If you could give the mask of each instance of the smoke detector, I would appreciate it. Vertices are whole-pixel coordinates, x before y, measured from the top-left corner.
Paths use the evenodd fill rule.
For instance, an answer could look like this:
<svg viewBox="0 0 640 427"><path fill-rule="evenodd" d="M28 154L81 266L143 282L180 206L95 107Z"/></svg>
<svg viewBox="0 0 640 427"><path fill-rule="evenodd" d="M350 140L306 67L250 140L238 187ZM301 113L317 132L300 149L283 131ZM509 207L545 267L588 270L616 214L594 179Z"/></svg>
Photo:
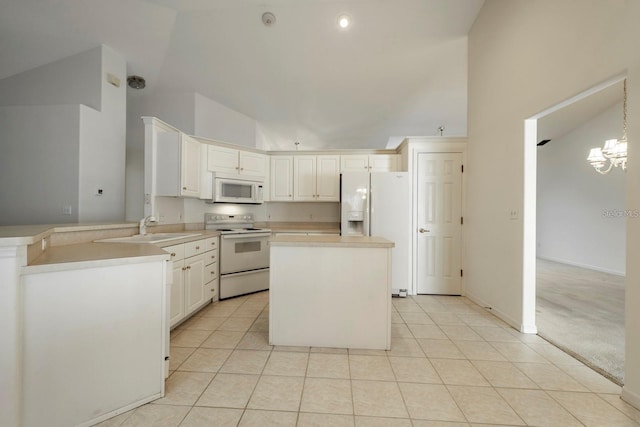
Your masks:
<svg viewBox="0 0 640 427"><path fill-rule="evenodd" d="M134 89L141 89L145 88L146 84L145 79L142 77L136 75L132 75L127 77L127 82L129 86L130 87Z"/></svg>
<svg viewBox="0 0 640 427"><path fill-rule="evenodd" d="M273 25L274 23L275 25L276 18L274 14L270 12L265 12L262 16L262 21L264 25L268 27Z"/></svg>

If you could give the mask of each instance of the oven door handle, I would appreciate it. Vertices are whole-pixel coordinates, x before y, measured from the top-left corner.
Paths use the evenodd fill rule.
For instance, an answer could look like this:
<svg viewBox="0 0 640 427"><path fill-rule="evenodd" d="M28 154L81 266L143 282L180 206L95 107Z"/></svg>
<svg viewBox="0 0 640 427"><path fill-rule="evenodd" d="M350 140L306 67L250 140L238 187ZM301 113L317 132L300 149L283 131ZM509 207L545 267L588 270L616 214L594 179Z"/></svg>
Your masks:
<svg viewBox="0 0 640 427"><path fill-rule="evenodd" d="M266 271L269 271L269 267L265 268L263 268L252 270L241 272L233 273L229 273L221 275L221 279L232 277L242 276L247 275L254 274Z"/></svg>
<svg viewBox="0 0 640 427"><path fill-rule="evenodd" d="M232 234L222 235L221 237L224 239L253 239L261 237L271 237L271 233L239 233L237 234Z"/></svg>

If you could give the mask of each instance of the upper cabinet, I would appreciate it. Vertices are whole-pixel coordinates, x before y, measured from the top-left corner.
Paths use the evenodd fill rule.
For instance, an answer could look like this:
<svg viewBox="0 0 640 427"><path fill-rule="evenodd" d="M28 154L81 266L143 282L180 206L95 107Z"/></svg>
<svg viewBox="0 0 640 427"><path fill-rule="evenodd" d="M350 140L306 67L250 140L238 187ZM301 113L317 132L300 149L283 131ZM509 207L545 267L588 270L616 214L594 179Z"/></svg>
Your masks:
<svg viewBox="0 0 640 427"><path fill-rule="evenodd" d="M174 132L163 132L158 134L157 141L157 154L156 161L157 167L156 178L156 196L190 197L199 198L201 191L201 143L185 134Z"/></svg>
<svg viewBox="0 0 640 427"><path fill-rule="evenodd" d="M266 178L266 164L267 156L263 154L250 151L246 151L213 145L208 145L207 158L207 167L208 171L216 173L223 173L227 175L236 175L250 177Z"/></svg>
<svg viewBox="0 0 640 427"><path fill-rule="evenodd" d="M340 163L340 172L359 172L363 171L368 172L393 172L399 170L399 155L395 154L375 154L371 155L342 155Z"/></svg>
<svg viewBox="0 0 640 427"><path fill-rule="evenodd" d="M293 201L293 156L287 155L272 155L270 158L270 178L269 182L270 192L270 201Z"/></svg>
<svg viewBox="0 0 640 427"><path fill-rule="evenodd" d="M340 175L339 166L340 160L340 156L334 155L297 155L293 159L293 175L294 201L339 201Z"/></svg>

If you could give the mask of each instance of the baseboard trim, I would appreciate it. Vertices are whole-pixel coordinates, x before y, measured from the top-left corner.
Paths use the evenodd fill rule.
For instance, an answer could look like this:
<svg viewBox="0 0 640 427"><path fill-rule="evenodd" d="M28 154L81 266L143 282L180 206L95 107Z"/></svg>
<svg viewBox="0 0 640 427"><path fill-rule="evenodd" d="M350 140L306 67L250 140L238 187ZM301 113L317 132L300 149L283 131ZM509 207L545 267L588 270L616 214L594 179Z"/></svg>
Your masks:
<svg viewBox="0 0 640 427"><path fill-rule="evenodd" d="M636 407L635 408L640 410L640 394L629 391L627 387L625 385L622 389L621 397L624 401L632 406Z"/></svg>
<svg viewBox="0 0 640 427"><path fill-rule="evenodd" d="M622 277L626 277L626 272L622 271L612 270L591 265L574 262L568 260L557 258L542 256L537 256L538 259L559 263L581 268L583 268L596 271L614 275Z"/></svg>
<svg viewBox="0 0 640 427"><path fill-rule="evenodd" d="M504 321L515 329L522 333L529 334L537 334L537 329L536 325L525 325L518 321L510 317L510 316L498 309L497 309L471 293L467 293L466 297L475 303L484 308L490 313L494 315Z"/></svg>

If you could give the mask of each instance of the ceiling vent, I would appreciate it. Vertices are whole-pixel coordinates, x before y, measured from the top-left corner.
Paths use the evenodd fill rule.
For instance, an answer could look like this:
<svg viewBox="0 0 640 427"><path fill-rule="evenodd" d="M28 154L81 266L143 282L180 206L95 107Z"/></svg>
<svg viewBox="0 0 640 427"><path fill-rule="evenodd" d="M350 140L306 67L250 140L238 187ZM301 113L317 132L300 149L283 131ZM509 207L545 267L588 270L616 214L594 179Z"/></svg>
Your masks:
<svg viewBox="0 0 640 427"><path fill-rule="evenodd" d="M139 76L133 75L127 77L127 82L129 86L130 87L134 89L141 89L145 88L146 84L145 79Z"/></svg>

